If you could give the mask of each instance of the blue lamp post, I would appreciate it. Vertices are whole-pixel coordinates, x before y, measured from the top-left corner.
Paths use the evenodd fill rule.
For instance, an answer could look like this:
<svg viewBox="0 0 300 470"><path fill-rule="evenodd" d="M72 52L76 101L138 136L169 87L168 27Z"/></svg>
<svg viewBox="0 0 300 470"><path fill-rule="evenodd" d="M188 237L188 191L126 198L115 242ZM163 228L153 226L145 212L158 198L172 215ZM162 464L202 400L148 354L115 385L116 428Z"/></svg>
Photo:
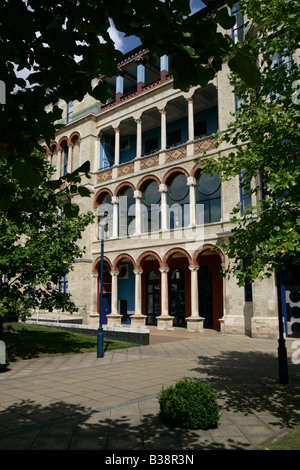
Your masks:
<svg viewBox="0 0 300 470"><path fill-rule="evenodd" d="M102 325L103 305L103 269L104 247L104 229L108 221L105 220L108 213L107 211L104 211L99 207L97 211L98 223L101 228L101 253L100 276L100 295L99 318L99 326L97 336L97 358L102 358L104 354L103 347L103 329Z"/></svg>

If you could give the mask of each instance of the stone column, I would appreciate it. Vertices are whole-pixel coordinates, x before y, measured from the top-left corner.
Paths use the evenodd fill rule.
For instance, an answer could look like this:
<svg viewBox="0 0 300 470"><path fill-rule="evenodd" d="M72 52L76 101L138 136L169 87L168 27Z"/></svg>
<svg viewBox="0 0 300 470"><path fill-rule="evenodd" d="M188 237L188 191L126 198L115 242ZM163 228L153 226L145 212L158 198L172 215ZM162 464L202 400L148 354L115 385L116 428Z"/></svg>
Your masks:
<svg viewBox="0 0 300 470"><path fill-rule="evenodd" d="M159 191L161 194L161 226L162 234L166 233L168 229L168 216L167 197L167 186L164 184L160 184L159 187Z"/></svg>
<svg viewBox="0 0 300 470"><path fill-rule="evenodd" d="M145 66L143 61L142 60L138 62L137 69L137 91L138 93L142 92L143 87L145 84Z"/></svg>
<svg viewBox="0 0 300 470"><path fill-rule="evenodd" d="M118 127L114 129L115 131L115 148L114 161L114 165L119 165L120 153L120 128Z"/></svg>
<svg viewBox="0 0 300 470"><path fill-rule="evenodd" d="M136 147L137 145L136 154L136 158L140 158L142 154L142 119L140 118L138 119L136 119L137 129L137 142Z"/></svg>
<svg viewBox="0 0 300 470"><path fill-rule="evenodd" d="M190 216L190 220L189 225L191 226L195 226L196 224L196 196L195 192L196 180L194 177L188 177L187 179L187 183L189 187L189 200Z"/></svg>
<svg viewBox="0 0 300 470"><path fill-rule="evenodd" d="M146 317L142 313L142 279L141 279L143 270L139 269L137 269L133 271L135 275L135 312L133 316L131 316L131 327L141 327L145 326Z"/></svg>
<svg viewBox="0 0 300 470"><path fill-rule="evenodd" d="M118 211L119 198L115 196L112 197L113 211L113 225L112 234L112 238L118 238L118 220L119 216Z"/></svg>
<svg viewBox="0 0 300 470"><path fill-rule="evenodd" d="M173 329L173 317L169 315L169 307L168 284L168 276L169 268L160 268L161 276L161 315L157 317L157 329L161 330Z"/></svg>
<svg viewBox="0 0 300 470"><path fill-rule="evenodd" d="M111 274L112 278L111 297L111 312L107 317L107 325L110 326L121 326L121 317L122 317L118 312L118 279L117 277L119 273L118 271L112 271Z"/></svg>
<svg viewBox="0 0 300 470"><path fill-rule="evenodd" d="M187 330L192 331L203 332L203 326L204 318L199 317L199 308L198 285L198 272L199 266L191 265L189 268L191 272L191 316L187 318Z"/></svg>
<svg viewBox="0 0 300 470"><path fill-rule="evenodd" d="M161 111L160 109L161 117L161 150L163 150L165 149L167 144L166 129L166 109L162 109Z"/></svg>
<svg viewBox="0 0 300 470"><path fill-rule="evenodd" d="M195 140L194 139L194 117L193 102L193 98L191 97L187 99L188 103L188 133L189 141Z"/></svg>
<svg viewBox="0 0 300 470"><path fill-rule="evenodd" d="M68 154L67 169L67 173L71 173L72 171L72 161L73 147L74 147L73 143L69 143L68 146Z"/></svg>
<svg viewBox="0 0 300 470"><path fill-rule="evenodd" d="M94 171L97 172L100 168L101 170L101 132L95 139L95 148L94 167Z"/></svg>
<svg viewBox="0 0 300 470"><path fill-rule="evenodd" d="M98 324L99 322L98 301L98 273L92 273L91 284L91 292L89 310L89 323L94 324Z"/></svg>
<svg viewBox="0 0 300 470"><path fill-rule="evenodd" d="M59 179L61 175L61 163L62 153L62 149L60 148L58 148L57 157L56 174L57 179Z"/></svg>
<svg viewBox="0 0 300 470"><path fill-rule="evenodd" d="M141 235L141 199L142 195L141 191L136 190L135 192L134 190L135 206L135 230L134 235L138 235L137 236Z"/></svg>

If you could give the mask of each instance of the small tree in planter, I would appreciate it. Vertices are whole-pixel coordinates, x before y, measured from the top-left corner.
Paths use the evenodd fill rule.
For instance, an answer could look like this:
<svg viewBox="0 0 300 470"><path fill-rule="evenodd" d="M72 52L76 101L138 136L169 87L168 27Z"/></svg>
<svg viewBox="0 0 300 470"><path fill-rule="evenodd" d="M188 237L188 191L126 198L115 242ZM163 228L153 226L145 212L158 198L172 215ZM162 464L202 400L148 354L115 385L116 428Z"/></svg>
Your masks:
<svg viewBox="0 0 300 470"><path fill-rule="evenodd" d="M198 380L184 378L178 381L175 386L171 386L166 389L162 389L158 396L158 400L160 407L160 417L167 423L181 428L192 429L200 429L205 430L218 427L219 421L219 409L215 393L211 391L209 384L201 382Z"/></svg>

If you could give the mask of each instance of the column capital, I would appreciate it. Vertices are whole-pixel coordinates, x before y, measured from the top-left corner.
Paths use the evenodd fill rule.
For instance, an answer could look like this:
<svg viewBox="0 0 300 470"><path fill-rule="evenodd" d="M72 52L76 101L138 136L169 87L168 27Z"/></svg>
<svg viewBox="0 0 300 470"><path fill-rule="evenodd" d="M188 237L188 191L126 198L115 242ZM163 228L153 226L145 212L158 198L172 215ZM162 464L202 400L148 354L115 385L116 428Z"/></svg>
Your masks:
<svg viewBox="0 0 300 470"><path fill-rule="evenodd" d="M141 275L143 272L143 270L141 269L137 269L133 270L134 274L137 275Z"/></svg>
<svg viewBox="0 0 300 470"><path fill-rule="evenodd" d="M193 272L197 272L200 267L201 266L195 265L190 265L189 268L190 271Z"/></svg>
<svg viewBox="0 0 300 470"><path fill-rule="evenodd" d="M159 268L159 271L163 274L164 273L168 273L169 272L169 268L167 267L162 267L164 268Z"/></svg>
<svg viewBox="0 0 300 470"><path fill-rule="evenodd" d="M111 271L110 273L112 277L117 277L119 275L119 271Z"/></svg>
<svg viewBox="0 0 300 470"><path fill-rule="evenodd" d="M116 196L112 196L112 200L111 198L112 202L112 204L118 204L119 202L119 198Z"/></svg>
<svg viewBox="0 0 300 470"><path fill-rule="evenodd" d="M159 192L165 193L166 191L167 193L167 185L165 184L160 184L159 187Z"/></svg>
<svg viewBox="0 0 300 470"><path fill-rule="evenodd" d="M142 192L138 190L135 190L134 193L134 198L137 199L141 199L142 195Z"/></svg>
<svg viewBox="0 0 300 470"><path fill-rule="evenodd" d="M187 185L190 186L195 186L196 184L196 178L191 176L187 177Z"/></svg>

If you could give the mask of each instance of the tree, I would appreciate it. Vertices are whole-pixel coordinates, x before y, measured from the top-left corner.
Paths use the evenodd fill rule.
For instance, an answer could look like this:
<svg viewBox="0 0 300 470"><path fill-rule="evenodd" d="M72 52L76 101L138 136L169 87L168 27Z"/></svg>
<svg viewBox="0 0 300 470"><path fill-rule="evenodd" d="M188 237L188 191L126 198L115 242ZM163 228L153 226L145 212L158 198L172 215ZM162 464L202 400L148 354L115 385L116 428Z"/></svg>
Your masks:
<svg viewBox="0 0 300 470"><path fill-rule="evenodd" d="M235 274L241 286L248 278L251 282L258 278L269 277L273 272L290 264L299 264L300 200L299 169L299 159L300 137L299 131L300 103L298 99L299 75L299 59L296 54L300 39L300 6L298 1L272 0L265 2L256 0L240 1L241 11L248 17L247 34L244 43L239 46L250 51L252 56L258 61L261 75L261 85L250 88L236 73L231 73L231 82L235 89L236 97L240 105L232 121L223 134L219 136L218 146L224 143L235 147L226 157L209 159L203 165L209 173L221 172L223 182L239 175L243 193L252 198L252 203L245 210L240 203L234 208L231 221L233 226L228 242L222 245L222 250L228 255L229 265L224 274Z"/></svg>
<svg viewBox="0 0 300 470"><path fill-rule="evenodd" d="M58 107L47 114L44 108L45 90L57 88L63 101L82 100L86 93L104 102L109 95L104 82L100 81L96 87L92 87L92 79L101 76L114 76L117 72L117 63L123 56L115 47L108 33L110 17L118 29L128 35L134 35L140 38L144 46L157 55L170 54L175 87L185 89L192 85L206 85L221 68L223 59L229 54L234 67L238 67L242 75L247 62L247 79L257 80L256 68L243 52L235 46L229 34L218 32L219 25L229 31L236 20L230 16L225 1L207 1L209 8L190 17L190 0L151 0L144 2L137 0L85 0L78 2L74 0L63 0L57 3L46 0L7 0L0 5L1 34L0 49L1 60L0 69L0 79L6 90L6 101L0 112L0 158L10 162L15 179L30 193L32 187L38 187L41 181L41 173L31 155L43 138L49 145L54 138L56 127L52 124L62 116ZM0 181L1 204L0 208L6 210L10 200L10 195ZM28 83L18 75L25 70L29 70ZM13 216L18 208L11 207L9 216ZM243 57L243 68L237 65ZM212 7L224 5L213 12Z"/></svg>
<svg viewBox="0 0 300 470"><path fill-rule="evenodd" d="M32 188L31 197L34 203L35 212L29 213L25 211L20 212L17 220L8 219L2 211L0 215L0 320L10 320L25 317L30 314L30 310L37 307L51 311L54 306L59 309L64 309L70 312L74 311L75 307L68 293L58 288L58 284L72 268L75 259L81 257L85 249L79 247L77 243L83 231L94 218L93 213L83 214L71 218L63 217L64 205L67 201L66 191L53 191L53 182L48 182L53 170L45 159L43 154L35 153L35 158L43 181L38 188ZM7 185L14 185L13 201L16 206L20 203L24 205L23 197L27 197L27 190L17 184L12 174L12 167L5 163L0 161L0 172ZM68 191L72 192L74 187L75 173L72 183L65 182L68 187Z"/></svg>

